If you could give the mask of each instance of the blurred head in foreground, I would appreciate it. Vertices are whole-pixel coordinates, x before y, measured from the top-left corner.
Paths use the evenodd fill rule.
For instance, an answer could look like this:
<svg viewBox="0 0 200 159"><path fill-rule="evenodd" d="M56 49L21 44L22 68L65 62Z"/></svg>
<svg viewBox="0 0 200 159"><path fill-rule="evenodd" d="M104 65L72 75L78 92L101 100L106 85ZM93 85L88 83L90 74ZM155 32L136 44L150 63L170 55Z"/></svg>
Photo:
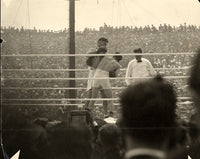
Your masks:
<svg viewBox="0 0 200 159"><path fill-rule="evenodd" d="M171 136L174 131L170 128L174 127L176 118L175 109L176 111L176 95L172 85L159 76L153 78L153 79L130 86L122 93L120 101L122 109L121 120L120 125L125 136L126 144L127 149L130 149L135 146L136 147L140 145L147 147L162 148L162 145L167 145L166 143L170 140Z"/></svg>
<svg viewBox="0 0 200 159"><path fill-rule="evenodd" d="M193 61L193 65L191 69L189 81L189 85L191 90L192 98L195 105L196 111L197 111L195 117L198 124L200 120L200 48L197 52L197 53Z"/></svg>

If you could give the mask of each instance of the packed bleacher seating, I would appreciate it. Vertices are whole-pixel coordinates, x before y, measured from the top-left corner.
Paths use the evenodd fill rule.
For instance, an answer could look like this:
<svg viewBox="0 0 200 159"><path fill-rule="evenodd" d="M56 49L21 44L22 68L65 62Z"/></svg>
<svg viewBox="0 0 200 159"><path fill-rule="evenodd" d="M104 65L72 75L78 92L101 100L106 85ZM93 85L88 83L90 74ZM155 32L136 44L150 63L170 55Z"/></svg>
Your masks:
<svg viewBox="0 0 200 159"><path fill-rule="evenodd" d="M1 153L5 158L5 153L10 157L20 149L20 158L41 158L56 159L73 158L77 159L84 158L98 159L99 157L106 158L112 158L110 151L114 152L119 158L123 158L126 150L124 138L117 124L114 126L108 125L100 119L96 121L97 125L93 125L89 127L82 123L87 124L87 116L85 120L77 120L78 127L70 125L70 115L66 113L75 108L73 106L61 107L54 106L50 107L42 106L43 107L36 106L30 107L28 101L26 106L16 106L21 103L19 101L10 107L3 103L3 115L2 119L3 127L3 143L4 149L0 149ZM182 25L179 27L173 27L165 25L158 28L153 27L137 28L114 28L107 26L103 27L98 31L87 29L82 32L77 32L77 37L76 41L77 53L85 53L90 47L94 47L96 39L101 36L113 37L109 40L111 41L115 34L119 34L122 39L128 36L127 40L120 40L123 44L119 44L117 49L122 54L126 52L132 52L133 48L143 44L143 41L147 41L152 38L155 38L151 44L147 44L142 46L146 52L160 52L164 53L173 52L193 52L198 46L199 41L200 27ZM5 69L32 69L36 68L40 69L44 68L48 69L55 68L68 68L68 59L56 57L54 58L46 58L14 57L2 57L3 75L4 80L3 83L2 99L15 98L65 98L65 91L61 90L31 90L27 89L23 90L9 90L3 89L9 87L68 87L67 81L42 81L38 80L30 81L24 81L10 80L7 78L20 77L57 77L68 77L68 73L60 71L50 72L25 72L13 72L5 71ZM2 46L2 54L33 54L68 53L64 51L67 46L64 44L67 40L67 31L56 33L49 31L43 31L8 28L2 28L2 36L6 42ZM177 122L178 127L171 127L173 132L173 142L168 144L173 144L176 157L178 147L181 148L181 155L184 150L186 159L188 154L193 158L199 158L199 127L197 126L199 122L199 118L194 118L192 114L199 115L199 111L195 114L191 103L184 105L178 105L176 112L180 121ZM190 75L188 70L190 70L192 54L190 55L181 55L150 57L149 58L155 68L161 68L161 70L157 70L159 73L167 76ZM189 96L186 86L188 82L184 79L169 79L175 89L178 96L183 97ZM197 65L197 71L193 69L193 84L199 83L199 73L195 76L199 69L198 58ZM197 94L195 98L196 106L199 109L199 87L192 85ZM81 59L77 58L77 68L86 68L85 62ZM112 81L113 86L125 86L124 81L120 80L118 81ZM77 81L77 87L86 87L86 81ZM126 68L128 62L131 58L126 57L122 64L123 68ZM78 92L77 98L85 98L84 90ZM87 77L87 71L85 72L77 73L77 77ZM162 120L166 119L155 109L150 111L159 115ZM116 144L116 149L107 149L106 145L111 145ZM109 46L110 53L115 51L115 44ZM189 122L182 121L182 119L190 119L191 115L193 119ZM120 90L112 92L119 97ZM179 68L179 70L168 70L165 68ZM122 70L118 76L124 77L124 73ZM171 112L174 120L176 118L175 112ZM155 105L149 102L150 106L155 106L159 108L159 105ZM130 42L130 40L135 34L136 38ZM138 116L145 120L142 113ZM34 104L39 104L44 103L35 101ZM138 113L141 113L140 107L138 107ZM154 96L155 100L162 101ZM171 119L168 115L164 113L167 118ZM164 95L166 102L168 97ZM189 42L186 46L185 40ZM132 119L130 112L128 116ZM84 34L84 38L79 38ZM147 98L152 97L147 94ZM154 33L158 36L153 37ZM130 120L129 123L135 123ZM153 134L154 136L156 140L157 136ZM54 104L60 103L55 101ZM171 157L168 159L175 159ZM30 41L31 39L36 41ZM101 109L101 107L96 108Z"/></svg>
<svg viewBox="0 0 200 159"><path fill-rule="evenodd" d="M118 50L123 56L123 53L132 53L134 48L141 47L144 53L163 53L163 55L157 56L144 56L152 62L154 68L158 68L157 72L165 76L187 76L193 54L189 55L167 55L167 53L192 52L196 50L200 42L200 27L191 25L184 24L176 27L165 24L161 25L157 28L155 26L133 27L123 26L119 28L112 27L105 25L98 30L86 28L82 31L78 31L75 33L76 37L76 54L85 54L91 48L95 48L97 39L103 36L109 38L108 52L113 53ZM17 56L19 57L2 57L3 74L2 74L5 79L4 84L5 87L44 87L65 88L69 86L68 80L6 80L6 78L17 78L24 77L33 78L37 77L42 78L62 78L69 77L68 71L61 70L49 71L4 71L4 69L62 69L69 68L69 62L68 57L23 57ZM29 30L22 28L15 28L11 27L5 28L1 27L1 35L4 40L2 47L2 54L8 55L17 54L67 54L69 51L69 37L68 30L66 29L57 32L50 30L37 30L36 28ZM7 90L9 89L3 91L3 98L57 98L59 99L68 97L68 91L63 90L50 90L29 89L19 90ZM187 83L186 79L168 79L173 83L177 90L178 96L183 97L188 97L189 95L186 87ZM77 90L77 98L86 98L86 94L85 91L87 80L80 80L76 79L76 86L84 89ZM178 111L182 117L186 119L189 118L191 110L192 110L191 104L180 105ZM85 63L86 57L76 57L76 69L87 69L87 65ZM126 69L128 62L134 57L125 55L120 63L124 69ZM116 80L111 80L113 87L124 87L125 83L124 80ZM88 72L87 71L76 71L76 78L88 77ZM113 90L113 94L115 98L119 96L121 90ZM45 103L61 104L63 101L46 101ZM121 70L118 76L123 78L125 75L125 71ZM101 112L102 107L97 107L97 112ZM34 101L34 105L39 102ZM187 102L185 99L183 102ZM79 103L85 103L83 101Z"/></svg>

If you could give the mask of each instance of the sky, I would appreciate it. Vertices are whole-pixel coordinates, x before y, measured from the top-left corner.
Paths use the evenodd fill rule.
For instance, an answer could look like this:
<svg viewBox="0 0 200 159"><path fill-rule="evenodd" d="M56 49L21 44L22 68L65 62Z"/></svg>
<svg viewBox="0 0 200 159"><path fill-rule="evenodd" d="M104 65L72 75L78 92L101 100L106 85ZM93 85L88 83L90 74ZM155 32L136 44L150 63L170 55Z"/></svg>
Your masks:
<svg viewBox="0 0 200 159"><path fill-rule="evenodd" d="M97 29L101 26L104 26L104 24L112 26L138 26L153 25L158 26L165 23L175 26L178 26L185 23L200 26L200 18L198 17L200 14L200 2L197 0L75 0L75 30L84 30L84 28L93 28ZM69 27L69 0L1 0L1 26L9 26L31 28L36 27L37 29L41 29L60 30Z"/></svg>

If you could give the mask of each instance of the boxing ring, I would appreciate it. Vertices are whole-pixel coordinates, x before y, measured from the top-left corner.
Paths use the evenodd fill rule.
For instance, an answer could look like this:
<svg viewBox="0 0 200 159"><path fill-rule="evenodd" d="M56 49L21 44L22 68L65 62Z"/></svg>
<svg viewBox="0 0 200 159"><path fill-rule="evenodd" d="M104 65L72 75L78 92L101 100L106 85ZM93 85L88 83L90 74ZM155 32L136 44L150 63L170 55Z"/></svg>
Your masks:
<svg viewBox="0 0 200 159"><path fill-rule="evenodd" d="M60 72L68 73L72 71L76 72L76 76L78 73L86 73L83 75L88 76L88 69L84 68L71 69L65 68L13 68L6 65L7 61L11 61L17 58L21 58L22 62L26 58L36 58L47 58L58 57L64 59L74 56L77 58L83 58L91 56L114 56L115 54L106 53L108 54L19 54L7 55L3 54L1 55L2 61L1 91L2 97L2 105L5 106L15 107L22 106L30 107L39 106L47 106L64 107L73 106L74 109L80 109L84 108L85 102L89 100L94 100L96 101L95 105L97 108L102 106L102 101L113 100L114 105L117 110L119 109L119 95L122 90L126 87L125 81L126 77L121 75L117 77L109 77L112 87L112 91L117 93L113 94L113 98L87 98L84 94L86 93L87 85L87 80L93 80L98 79L78 76L76 78L62 77L45 77L49 74L55 71ZM189 56L191 62L192 58L195 54L194 52L181 52L179 53L143 53L142 56L147 58L151 56L154 56L159 59L160 56ZM177 105L184 107L184 105L192 105L191 97L187 96L183 96L177 95ZM165 75L163 72L163 77L169 81L182 80L186 82L189 76L190 75ZM73 88L68 86L61 87L55 84L52 87L47 85L52 82L56 83L60 82L65 83L69 82L70 80L74 80L80 84ZM155 68L157 73L164 71L172 71L183 70L189 72L190 66L186 67L188 68L183 67L173 68ZM78 95L74 98L65 97L65 93L70 90L74 90L77 92L82 93L82 95ZM45 91L55 91L62 92L62 97L57 97L57 93L54 95L48 96L48 92L45 98ZM129 53L121 53L120 55L128 57L132 59L138 54ZM125 73L128 62L120 70L121 74ZM123 81L123 86L118 86L115 81ZM34 91L36 94L38 90L42 95L34 97ZM15 93L18 94L22 93L20 98L13 97ZM32 90L31 97L25 98L22 96L28 95ZM18 82L22 83L29 86L20 86ZM35 72L39 72L43 76L38 76ZM85 59L81 61L86 67ZM107 78L98 78L99 79L109 79ZM186 89L184 88L175 88L178 89ZM37 85L43 85L38 87ZM137 77L140 78L145 78L143 77ZM27 82L30 84L25 84ZM11 83L14 81L14 84ZM22 76L19 75L22 74ZM116 112L119 113L119 111Z"/></svg>

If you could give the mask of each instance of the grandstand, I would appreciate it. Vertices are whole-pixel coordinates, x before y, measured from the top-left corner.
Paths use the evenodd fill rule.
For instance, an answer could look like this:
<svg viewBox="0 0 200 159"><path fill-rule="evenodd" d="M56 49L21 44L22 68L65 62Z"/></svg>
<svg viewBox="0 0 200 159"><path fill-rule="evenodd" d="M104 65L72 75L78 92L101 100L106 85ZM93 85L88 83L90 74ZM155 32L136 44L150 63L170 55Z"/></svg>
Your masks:
<svg viewBox="0 0 200 159"><path fill-rule="evenodd" d="M179 106L177 112L180 117L187 120L195 111L190 100L190 95L186 87L182 87L187 85L188 70L191 66L191 59L194 55L194 52L199 45L200 41L200 27L185 24L178 27L174 27L169 25L164 24L157 28L155 26L135 27L127 27L125 26L117 28L105 25L98 30L86 28L84 31L78 31L75 33L76 41L76 84L77 97L74 105L70 102L75 99L69 99L68 93L69 91L69 63L68 48L69 38L68 30L56 32L45 30L39 30L35 29L29 30L23 28L2 28L2 37L5 41L2 45L2 78L4 79L2 89L2 102L5 109L17 109L31 113L39 111L41 116L45 116L52 119L56 118L56 110L61 107L66 111L80 108L86 102L86 88L88 72L87 67L85 63L86 59L86 53L89 49L94 47L98 38L102 36L109 38L108 50L111 55L118 50L124 57L120 63L124 67L120 70L118 78L112 78L111 81L113 88L113 94L115 106L115 111L117 116L119 111L118 98L122 89L126 87L124 78L125 76L125 70L129 61L133 58L132 53L133 49L139 47L143 48L144 56L149 59L158 73L164 75L168 80L174 84L179 100ZM102 116L102 100L97 101L96 110L96 114L100 119Z"/></svg>

